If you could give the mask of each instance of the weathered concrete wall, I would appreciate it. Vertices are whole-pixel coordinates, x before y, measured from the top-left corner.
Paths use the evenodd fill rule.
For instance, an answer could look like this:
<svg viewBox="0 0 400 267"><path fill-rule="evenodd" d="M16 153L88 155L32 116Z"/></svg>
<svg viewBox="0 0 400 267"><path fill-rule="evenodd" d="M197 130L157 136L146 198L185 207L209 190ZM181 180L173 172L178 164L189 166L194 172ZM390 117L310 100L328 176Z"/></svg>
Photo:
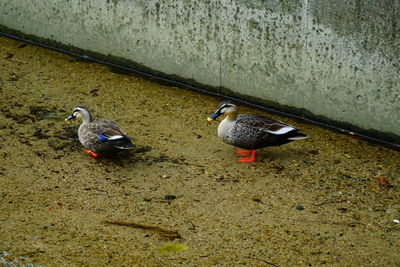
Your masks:
<svg viewBox="0 0 400 267"><path fill-rule="evenodd" d="M370 129L392 135L392 140L400 141L400 60L400 0L394 0L244 0L199 1L125 0L103 1L63 0L1 0L0 5L0 25L25 33L102 54L123 58L168 75L174 75L216 88L222 88L223 92L257 99L261 102L282 104L281 109L290 106L337 122L345 122L364 129Z"/></svg>

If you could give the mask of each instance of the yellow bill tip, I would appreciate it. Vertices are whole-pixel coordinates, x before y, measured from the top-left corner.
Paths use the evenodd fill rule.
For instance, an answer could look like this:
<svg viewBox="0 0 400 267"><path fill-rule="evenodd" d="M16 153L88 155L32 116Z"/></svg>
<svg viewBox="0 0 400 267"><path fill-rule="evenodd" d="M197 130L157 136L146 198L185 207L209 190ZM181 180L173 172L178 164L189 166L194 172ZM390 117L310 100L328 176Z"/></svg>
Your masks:
<svg viewBox="0 0 400 267"><path fill-rule="evenodd" d="M210 117L208 117L207 120L209 122L213 121L214 120Z"/></svg>

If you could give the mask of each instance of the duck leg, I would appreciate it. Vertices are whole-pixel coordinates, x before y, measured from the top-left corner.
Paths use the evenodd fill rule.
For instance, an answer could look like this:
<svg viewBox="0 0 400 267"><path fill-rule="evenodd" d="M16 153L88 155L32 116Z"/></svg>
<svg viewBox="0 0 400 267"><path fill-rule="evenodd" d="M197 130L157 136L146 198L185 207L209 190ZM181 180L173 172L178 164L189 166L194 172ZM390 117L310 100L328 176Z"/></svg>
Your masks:
<svg viewBox="0 0 400 267"><path fill-rule="evenodd" d="M252 150L241 149L237 149L236 153L237 155L246 156L250 155L252 152Z"/></svg>
<svg viewBox="0 0 400 267"><path fill-rule="evenodd" d="M249 157L243 157L239 159L239 162L246 163L248 163L255 162L256 158L256 150L250 150L251 154L251 156Z"/></svg>
<svg viewBox="0 0 400 267"><path fill-rule="evenodd" d="M100 154L94 153L94 152L90 150L86 150L84 151L95 158L99 158L100 156Z"/></svg>

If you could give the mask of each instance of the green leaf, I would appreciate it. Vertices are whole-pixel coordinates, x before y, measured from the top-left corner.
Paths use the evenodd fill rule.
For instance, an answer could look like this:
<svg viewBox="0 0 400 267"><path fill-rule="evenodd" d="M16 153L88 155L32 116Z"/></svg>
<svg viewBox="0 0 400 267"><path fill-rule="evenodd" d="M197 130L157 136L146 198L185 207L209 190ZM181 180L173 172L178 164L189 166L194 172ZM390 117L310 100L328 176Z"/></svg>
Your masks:
<svg viewBox="0 0 400 267"><path fill-rule="evenodd" d="M159 252L162 254L168 254L174 252L181 252L187 250L189 247L185 245L181 244L166 243L164 246L159 249Z"/></svg>

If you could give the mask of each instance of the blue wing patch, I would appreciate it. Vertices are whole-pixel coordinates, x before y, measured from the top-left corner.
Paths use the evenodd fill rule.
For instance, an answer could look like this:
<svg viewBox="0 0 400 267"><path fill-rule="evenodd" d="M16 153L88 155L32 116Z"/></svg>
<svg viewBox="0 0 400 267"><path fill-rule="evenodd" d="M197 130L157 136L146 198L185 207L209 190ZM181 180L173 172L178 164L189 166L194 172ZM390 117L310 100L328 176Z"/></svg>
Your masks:
<svg viewBox="0 0 400 267"><path fill-rule="evenodd" d="M108 140L108 138L102 134L98 134L98 139L99 137L100 141L104 141Z"/></svg>

